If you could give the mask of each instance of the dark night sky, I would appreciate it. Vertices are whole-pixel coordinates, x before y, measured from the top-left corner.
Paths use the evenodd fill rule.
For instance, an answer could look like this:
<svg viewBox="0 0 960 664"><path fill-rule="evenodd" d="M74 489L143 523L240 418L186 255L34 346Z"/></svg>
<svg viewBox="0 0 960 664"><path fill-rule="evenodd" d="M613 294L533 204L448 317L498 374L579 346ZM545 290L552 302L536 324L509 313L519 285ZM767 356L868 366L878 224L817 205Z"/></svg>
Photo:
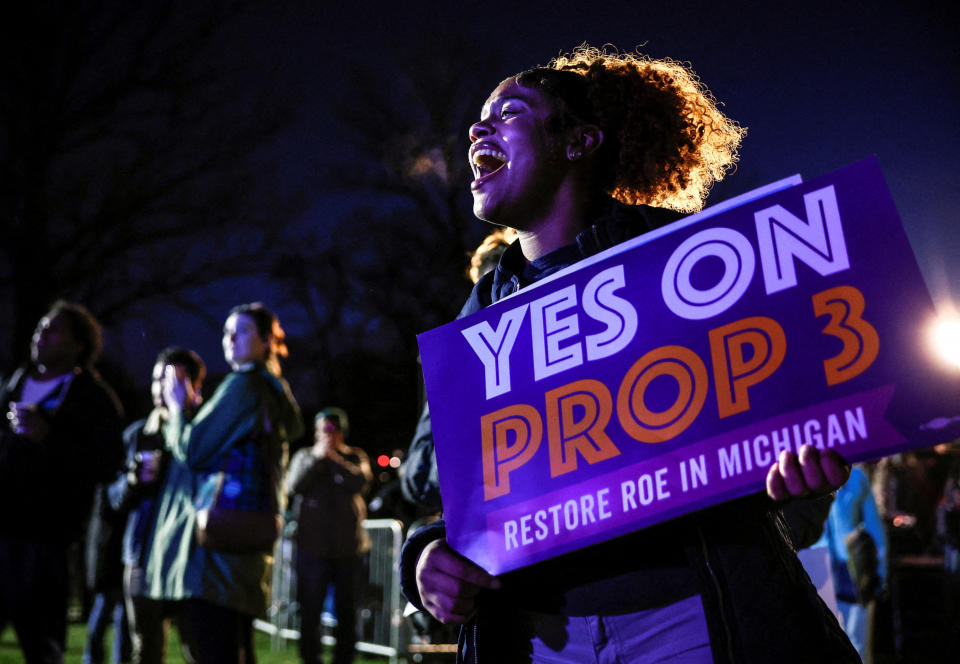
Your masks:
<svg viewBox="0 0 960 664"><path fill-rule="evenodd" d="M810 179L874 153L878 156L929 286L939 306L960 302L960 223L960 163L960 95L956 81L960 66L960 42L954 22L943 19L933 2L871 2L628 2L560 3L528 0L524 2L358 2L347 8L301 7L273 17L275 29L288 37L266 46L298 73L304 74L311 105L298 139L300 151L338 144L326 122L325 105L334 92L344 65L355 58L382 57L383 67L412 44L429 44L433 34L456 34L477 63L493 58L503 63L502 76L539 63L584 41L596 46L609 43L627 51L637 46L650 55L689 61L731 116L749 129L739 168L722 191L727 196L797 172Z"/></svg>

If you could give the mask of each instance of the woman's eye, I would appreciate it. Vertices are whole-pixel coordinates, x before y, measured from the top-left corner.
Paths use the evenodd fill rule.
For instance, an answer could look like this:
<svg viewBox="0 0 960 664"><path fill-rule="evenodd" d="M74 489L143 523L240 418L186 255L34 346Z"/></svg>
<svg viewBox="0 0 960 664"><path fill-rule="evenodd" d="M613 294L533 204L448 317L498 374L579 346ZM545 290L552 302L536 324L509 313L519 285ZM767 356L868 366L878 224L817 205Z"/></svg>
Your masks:
<svg viewBox="0 0 960 664"><path fill-rule="evenodd" d="M517 114L517 108L509 107L502 108L500 113L501 119L505 119L505 118Z"/></svg>

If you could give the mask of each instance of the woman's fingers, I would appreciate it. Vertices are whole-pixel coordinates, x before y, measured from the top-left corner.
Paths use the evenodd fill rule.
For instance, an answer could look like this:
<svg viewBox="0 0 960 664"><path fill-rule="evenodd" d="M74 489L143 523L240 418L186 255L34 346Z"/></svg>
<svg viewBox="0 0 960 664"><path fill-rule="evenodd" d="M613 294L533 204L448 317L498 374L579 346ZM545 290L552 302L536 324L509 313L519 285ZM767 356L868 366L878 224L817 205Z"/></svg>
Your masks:
<svg viewBox="0 0 960 664"><path fill-rule="evenodd" d="M811 493L824 493L835 490L845 483L850 473L850 466L833 450L821 451L811 445L802 445L799 455L789 450L782 451L776 462L769 469L766 481L768 495L775 500L785 500L789 498L804 496Z"/></svg>
<svg viewBox="0 0 960 664"><path fill-rule="evenodd" d="M476 597L483 589L495 589L499 587L499 581L484 570L453 551L444 540L438 540L426 546L417 563L416 578L421 598L425 607L435 618L445 623L465 623L476 611Z"/></svg>

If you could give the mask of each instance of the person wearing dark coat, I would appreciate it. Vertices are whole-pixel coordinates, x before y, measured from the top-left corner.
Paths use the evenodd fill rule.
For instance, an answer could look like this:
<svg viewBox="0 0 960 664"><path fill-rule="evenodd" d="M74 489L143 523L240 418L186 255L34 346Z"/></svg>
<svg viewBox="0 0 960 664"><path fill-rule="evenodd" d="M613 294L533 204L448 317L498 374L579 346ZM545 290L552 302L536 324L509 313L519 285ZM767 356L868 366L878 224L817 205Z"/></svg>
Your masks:
<svg viewBox="0 0 960 664"><path fill-rule="evenodd" d="M292 458L286 481L286 491L297 519L296 543L297 595L301 613L300 653L305 664L320 664L321 648L320 640L321 614L328 588L333 585L336 620L333 664L348 664L353 661L356 632L356 595L361 567L361 555L371 547L362 523L367 511L362 495L373 479L367 454L360 448L347 445L344 440L349 431L347 414L340 408L326 408L318 413L315 420L315 441L312 446L299 450Z"/></svg>
<svg viewBox="0 0 960 664"><path fill-rule="evenodd" d="M0 386L0 402L7 410L0 432L0 524L0 631L12 623L27 663L62 663L66 640L66 620L69 586L67 548L79 540L91 510L96 485L110 480L122 460L122 409L114 393L92 367L101 349L101 327L84 306L58 300L38 324L32 340L30 360Z"/></svg>
<svg viewBox="0 0 960 664"><path fill-rule="evenodd" d="M818 495L842 485L850 470L838 455L805 445L798 454L786 450L768 470L766 491L495 577L454 551L446 542L444 521L425 527L407 540L401 558L402 589L410 601L444 623L462 623L457 661L506 663L614 661L635 664L669 661L691 663L788 662L856 662L860 659L802 569L793 550L817 534L792 532L777 508L787 498ZM505 251L497 268L479 280L461 314L468 315L581 260L700 208L711 184L733 166L744 130L725 116L686 65L629 54L608 53L584 46L543 66L506 78L491 94L469 133L474 212L480 219L519 230L519 239ZM822 524L823 515L794 523ZM829 505L829 499L812 501L812 506Z"/></svg>
<svg viewBox="0 0 960 664"><path fill-rule="evenodd" d="M263 582L268 566L268 556L261 543L236 550L226 544L197 537L213 504L238 511L267 512L278 518L280 466L284 448L302 434L303 425L298 404L283 377L279 359L287 355L284 332L276 315L260 302L234 306L225 321L222 341L225 359L232 369L209 398L192 414L194 399L191 379L167 366L163 378L163 401L169 417L161 428L171 458L157 502L156 522L146 556L144 594L153 599L179 603L185 635L198 664L250 662L253 655L253 620L266 616L267 599Z"/></svg>
<svg viewBox="0 0 960 664"><path fill-rule="evenodd" d="M110 505L105 484L98 484L95 490L92 510L86 535L85 550L86 585L93 598L87 622L87 637L82 658L82 664L103 664L105 657L104 639L108 625L113 625L111 660L114 664L131 661L131 644L122 590L122 539L125 514L116 512Z"/></svg>

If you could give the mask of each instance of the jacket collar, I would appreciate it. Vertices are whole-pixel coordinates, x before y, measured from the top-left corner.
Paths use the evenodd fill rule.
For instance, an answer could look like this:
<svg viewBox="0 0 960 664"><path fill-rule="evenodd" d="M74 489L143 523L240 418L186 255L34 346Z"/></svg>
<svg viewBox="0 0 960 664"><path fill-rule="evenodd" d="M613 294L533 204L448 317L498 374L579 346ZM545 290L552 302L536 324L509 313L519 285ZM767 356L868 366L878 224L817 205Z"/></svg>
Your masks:
<svg viewBox="0 0 960 664"><path fill-rule="evenodd" d="M670 223L682 217L680 212L644 205L632 206L625 205L611 198L600 215L577 236L575 243L555 250L529 263L523 255L519 243L515 242L505 250L497 267L477 284L479 304L484 306L497 301L548 275L627 240Z"/></svg>

